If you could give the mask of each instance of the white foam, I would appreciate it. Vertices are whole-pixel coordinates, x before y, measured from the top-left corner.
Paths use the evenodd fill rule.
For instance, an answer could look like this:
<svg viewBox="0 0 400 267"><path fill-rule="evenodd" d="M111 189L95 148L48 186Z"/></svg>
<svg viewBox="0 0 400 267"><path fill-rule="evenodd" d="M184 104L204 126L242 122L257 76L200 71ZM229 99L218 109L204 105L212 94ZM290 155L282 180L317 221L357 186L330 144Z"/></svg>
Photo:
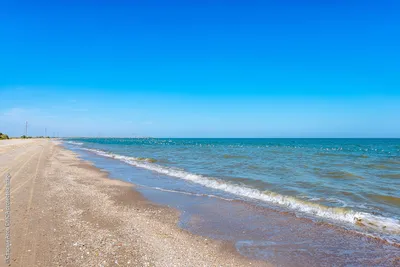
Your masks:
<svg viewBox="0 0 400 267"><path fill-rule="evenodd" d="M383 233L393 235L400 235L400 221L396 219L373 215L369 213L356 211L349 209L325 206L315 203L310 202L268 191L262 191L240 185L234 184L215 178L188 172L184 170L136 160L138 158L124 156L105 152L100 150L83 148L84 149L106 157L117 159L134 166L147 169L162 174L190 181L204 186L209 188L221 190L228 193L239 196L262 201L279 205L293 210L302 212L314 216L361 226L379 233Z"/></svg>
<svg viewBox="0 0 400 267"><path fill-rule="evenodd" d="M71 144L76 145L80 145L80 146L84 144L80 142L71 141L67 141L65 142Z"/></svg>

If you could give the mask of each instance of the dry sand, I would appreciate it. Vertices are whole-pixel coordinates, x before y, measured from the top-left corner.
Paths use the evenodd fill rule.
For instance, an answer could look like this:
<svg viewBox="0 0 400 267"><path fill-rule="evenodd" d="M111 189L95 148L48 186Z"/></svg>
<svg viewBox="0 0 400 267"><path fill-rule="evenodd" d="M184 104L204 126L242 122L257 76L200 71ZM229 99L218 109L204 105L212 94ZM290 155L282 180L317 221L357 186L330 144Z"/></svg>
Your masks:
<svg viewBox="0 0 400 267"><path fill-rule="evenodd" d="M39 139L37 140L12 140L0 141L0 257L0 266L5 266L4 257L5 250L4 233L5 187L4 177L7 172L11 174L11 266L251 266L267 266L267 263L250 260L238 254L232 244L193 235L177 227L178 211L153 204L133 189L133 185L108 178L107 173L100 171L89 163L79 160L74 153L63 148L50 140Z"/></svg>

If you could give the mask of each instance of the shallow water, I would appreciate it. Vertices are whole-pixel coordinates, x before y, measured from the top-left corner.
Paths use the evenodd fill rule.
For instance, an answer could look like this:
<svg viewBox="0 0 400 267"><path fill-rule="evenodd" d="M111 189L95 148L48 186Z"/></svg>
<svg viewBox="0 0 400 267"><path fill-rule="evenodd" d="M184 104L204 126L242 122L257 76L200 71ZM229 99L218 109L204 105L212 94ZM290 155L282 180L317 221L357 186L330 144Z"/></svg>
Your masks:
<svg viewBox="0 0 400 267"><path fill-rule="evenodd" d="M239 199L233 194L222 193L218 190L207 188L198 184L175 178L142 168L138 168L118 159L101 156L96 153L66 144L66 146L79 154L83 159L92 161L96 166L109 172L109 176L136 184L135 188L151 201L181 210L180 226L196 234L223 240L232 241L240 253L248 257L269 261L279 266L397 266L396 258L400 253L399 247L381 240L368 237L353 230L344 230L342 227L296 216L290 211L285 212L269 208L261 203Z"/></svg>
<svg viewBox="0 0 400 267"><path fill-rule="evenodd" d="M67 140L78 147L169 177L178 178L187 182L167 189L192 193L211 194L223 197L229 196L246 201L254 201L290 211L301 217L308 217L347 227L395 242L399 242L400 228L400 207L399 203L400 193L400 139L147 139L87 138Z"/></svg>

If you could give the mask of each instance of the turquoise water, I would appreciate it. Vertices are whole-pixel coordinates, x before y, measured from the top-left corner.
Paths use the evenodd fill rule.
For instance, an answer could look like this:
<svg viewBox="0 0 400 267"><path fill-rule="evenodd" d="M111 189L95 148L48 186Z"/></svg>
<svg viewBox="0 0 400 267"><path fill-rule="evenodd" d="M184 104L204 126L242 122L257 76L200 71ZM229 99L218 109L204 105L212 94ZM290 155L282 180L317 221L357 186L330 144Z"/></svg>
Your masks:
<svg viewBox="0 0 400 267"><path fill-rule="evenodd" d="M272 206L294 212L299 216L305 216L347 226L351 225L364 232L389 239L398 242L400 233L400 139L166 139L77 138L65 140L71 144L106 157L117 159L132 165L187 182L187 186L171 189L191 192L191 183L220 194Z"/></svg>

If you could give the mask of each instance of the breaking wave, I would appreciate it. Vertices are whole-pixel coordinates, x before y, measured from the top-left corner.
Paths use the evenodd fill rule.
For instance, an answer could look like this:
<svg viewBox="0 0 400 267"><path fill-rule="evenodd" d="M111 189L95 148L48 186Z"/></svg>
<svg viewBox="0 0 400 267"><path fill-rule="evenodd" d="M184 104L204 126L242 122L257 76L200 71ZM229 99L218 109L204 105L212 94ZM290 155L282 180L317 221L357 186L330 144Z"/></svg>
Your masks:
<svg viewBox="0 0 400 267"><path fill-rule="evenodd" d="M82 146L84 144L80 142L71 141L67 141L65 142L70 144Z"/></svg>

